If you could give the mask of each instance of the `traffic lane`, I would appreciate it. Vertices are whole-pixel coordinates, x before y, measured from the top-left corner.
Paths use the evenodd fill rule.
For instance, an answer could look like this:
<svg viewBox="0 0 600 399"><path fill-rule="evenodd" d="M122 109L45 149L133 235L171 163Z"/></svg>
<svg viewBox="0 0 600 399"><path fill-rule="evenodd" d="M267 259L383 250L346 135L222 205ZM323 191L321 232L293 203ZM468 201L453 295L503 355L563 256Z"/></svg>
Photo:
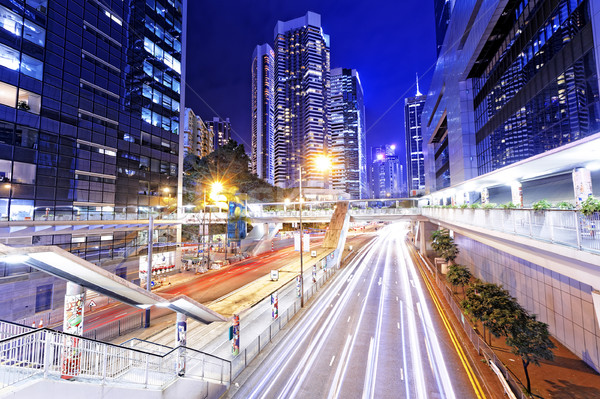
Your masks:
<svg viewBox="0 0 600 399"><path fill-rule="evenodd" d="M412 308L407 307L405 313L412 312L416 315L418 322L417 326L421 342L420 349L423 359L423 364L427 364L430 370L429 377L426 381L428 388L437 383L437 391L444 391L444 384L449 384L451 389L445 388L447 397L452 391L457 398L476 398L477 396L460 357L447 329L433 302L430 291L426 287L425 281L409 254L405 235L397 235L397 248L399 252L399 268L406 268L406 276L412 280L409 285L414 300ZM443 376L442 364L445 368L447 375Z"/></svg>
<svg viewBox="0 0 600 399"><path fill-rule="evenodd" d="M299 320L290 327L290 331L283 337L281 341L263 361L255 366L254 370L242 387L229 395L237 398L266 397L274 387L276 381L280 381L284 368L289 367L290 358L296 355L300 349L304 353L311 353L305 349L307 339L314 343L319 341L320 332L316 326L326 325L332 310L338 308L334 305L345 298L346 287L357 281L351 277L360 264L359 260L366 256L367 248L365 248L364 253L342 270L330 284L329 289L322 292L301 315Z"/></svg>
<svg viewBox="0 0 600 399"><path fill-rule="evenodd" d="M243 397L249 393L257 397L272 396L277 394L281 397L321 397L326 394L321 391L332 384L321 377L325 375L330 381L334 378L326 373L321 373L310 375L312 370L320 367L325 358L330 362L335 353L342 352L342 345L347 346L336 332L337 326L344 324L342 320L348 312L344 310L348 304L355 306L360 306L360 301L354 300L357 290L347 288L361 285L360 276L365 267L359 268L361 262L357 262L354 267L345 270L331 288L338 287L337 289L328 292L311 303L311 307L303 316L303 320L295 326L288 336L288 341L296 341L289 344L281 344L290 348L288 354L277 354L272 357L270 362L262 363L270 365L257 374L257 383L252 385L257 385L261 388L252 392L246 392L236 397ZM271 362L279 363L276 375L270 370Z"/></svg>

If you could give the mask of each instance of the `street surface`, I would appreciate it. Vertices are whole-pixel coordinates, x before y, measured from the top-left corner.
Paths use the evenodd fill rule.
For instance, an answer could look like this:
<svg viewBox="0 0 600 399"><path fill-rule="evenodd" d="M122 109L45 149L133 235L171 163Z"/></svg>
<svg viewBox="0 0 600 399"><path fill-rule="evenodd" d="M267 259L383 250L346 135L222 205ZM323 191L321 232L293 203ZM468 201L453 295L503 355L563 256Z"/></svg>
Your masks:
<svg viewBox="0 0 600 399"><path fill-rule="evenodd" d="M431 298L425 291L421 275L410 260L405 243L405 229L401 223L380 229L378 238L366 247L334 280L331 284L310 306L270 354L244 372L250 374L237 391L233 388L229 395L238 398L478 398L439 315L430 303Z"/></svg>

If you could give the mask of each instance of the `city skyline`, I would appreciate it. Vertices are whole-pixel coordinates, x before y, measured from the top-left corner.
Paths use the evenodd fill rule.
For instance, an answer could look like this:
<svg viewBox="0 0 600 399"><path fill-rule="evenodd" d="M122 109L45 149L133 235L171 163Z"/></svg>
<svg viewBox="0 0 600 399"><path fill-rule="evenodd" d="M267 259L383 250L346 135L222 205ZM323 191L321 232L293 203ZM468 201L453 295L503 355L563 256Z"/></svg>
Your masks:
<svg viewBox="0 0 600 399"><path fill-rule="evenodd" d="M324 30L332 36L331 67L342 66L360 71L365 96L367 139L367 148L392 143L398 145L402 163L405 159L403 100L414 92L414 73L419 71L422 81L422 87L427 87L431 74L426 72L435 62L435 43L433 5L416 2L405 2L401 5L385 4L375 10L357 2L342 9L310 0L302 5L294 4L284 5L268 3L261 6L241 4L239 9L224 11L222 4L203 4L202 13L197 4L190 4L189 23L190 43L201 39L204 47L210 52L223 52L223 47L218 44L227 41L231 46L217 64L212 57L200 57L198 53L190 52L188 59L190 73L187 79L190 87L186 96L187 105L204 118L216 115L230 118L232 122L232 138L245 145L246 151L251 152L251 76L247 71L252 59L252 53L258 43L272 43L272 28L278 20L289 20L305 14L308 9L322 15ZM227 18L198 23L194 22L195 15L204 15L204 12ZM376 54L391 61L374 65L368 59ZM220 30L221 39L217 40L211 32L211 26L222 28L224 23L229 29ZM384 44L386 40L396 40L399 48L393 50ZM403 62L402 51L410 57L411 63ZM398 26L403 27L400 31L391 15L402 21ZM356 26L350 29L347 21L356 21ZM381 24L381 19L390 20L389 24ZM401 39L408 36L416 39L407 41Z"/></svg>

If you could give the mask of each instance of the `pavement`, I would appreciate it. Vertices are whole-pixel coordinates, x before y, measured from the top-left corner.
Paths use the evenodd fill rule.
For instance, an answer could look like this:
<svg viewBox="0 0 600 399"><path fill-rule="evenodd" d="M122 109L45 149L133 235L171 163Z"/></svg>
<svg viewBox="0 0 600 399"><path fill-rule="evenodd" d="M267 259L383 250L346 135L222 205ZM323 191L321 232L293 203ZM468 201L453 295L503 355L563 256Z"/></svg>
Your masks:
<svg viewBox="0 0 600 399"><path fill-rule="evenodd" d="M600 375L553 337L550 337L556 346L554 350L554 361L541 361L539 367L531 363L528 368L533 396L537 398L568 399L589 399L600 398ZM464 347L468 350L472 363L477 369L480 377L489 389L490 397L497 397L496 389L490 387L497 386L498 379L484 359L473 346L461 327L461 322L455 318L453 312L436 284L432 284L448 317L452 319L455 331L459 334ZM491 348L514 378L526 387L526 380L520 357L513 355L502 337L491 341ZM431 260L427 259L431 270L435 270ZM422 269L431 276L426 267Z"/></svg>

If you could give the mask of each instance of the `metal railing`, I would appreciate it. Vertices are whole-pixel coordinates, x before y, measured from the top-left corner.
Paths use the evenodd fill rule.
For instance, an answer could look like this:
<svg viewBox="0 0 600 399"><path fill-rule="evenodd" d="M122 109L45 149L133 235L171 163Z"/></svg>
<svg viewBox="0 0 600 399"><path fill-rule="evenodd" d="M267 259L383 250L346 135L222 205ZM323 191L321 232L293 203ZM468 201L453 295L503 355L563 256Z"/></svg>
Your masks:
<svg viewBox="0 0 600 399"><path fill-rule="evenodd" d="M449 288L440 277L439 273L434 271L436 283L453 312L455 316L459 321L465 333L476 350L481 355L490 363L494 363L510 387L513 394L520 399L526 399L529 397L523 393L522 386L504 365L501 360L497 357L495 353L487 344L476 331L470 322L468 316L464 314L462 310L456 302Z"/></svg>
<svg viewBox="0 0 600 399"><path fill-rule="evenodd" d="M140 311L135 313L107 323L84 332L83 337L96 340L108 341L130 332L144 327L144 323L145 311Z"/></svg>
<svg viewBox="0 0 600 399"><path fill-rule="evenodd" d="M231 378L232 381L248 366L273 339L277 334L292 318L300 309L300 302L298 297L285 311L279 313L279 317L271 322L268 327L262 332L243 349L241 347L239 354L232 359L231 368L232 373ZM318 277L316 282L309 287L305 284L304 296L306 301L316 294L318 290L327 282L336 271L336 268L326 268L322 274ZM292 288L296 285L295 279L280 288L281 291ZM266 297L263 301L270 301L270 297Z"/></svg>
<svg viewBox="0 0 600 399"><path fill-rule="evenodd" d="M590 216L586 216L577 211L571 210L543 210L537 211L530 209L464 209L442 208L422 208L422 215L431 218L449 222L454 222L527 237L588 251L600 251L600 214L596 213Z"/></svg>
<svg viewBox="0 0 600 399"><path fill-rule="evenodd" d="M6 339L14 336L19 335L35 330L35 328L20 324L11 322L2 321L0 324L0 340Z"/></svg>
<svg viewBox="0 0 600 399"><path fill-rule="evenodd" d="M366 215L420 215L421 211L420 208L373 208L367 209L357 208L348 210L349 214L353 216ZM299 217L300 212L297 210L289 210L285 211L279 210L249 210L248 213L249 217L253 218L270 217ZM305 209L302 213L302 217L328 217L333 215L334 209L316 210Z"/></svg>
<svg viewBox="0 0 600 399"><path fill-rule="evenodd" d="M92 340L43 328L29 331L0 341L0 388L10 386L26 379L34 377L67 376L93 383L105 384L110 383L153 387L161 389L177 378L178 363L183 358L186 364L186 375L198 377L221 384L230 384L231 362L190 348L179 347L162 354L153 353Z"/></svg>

